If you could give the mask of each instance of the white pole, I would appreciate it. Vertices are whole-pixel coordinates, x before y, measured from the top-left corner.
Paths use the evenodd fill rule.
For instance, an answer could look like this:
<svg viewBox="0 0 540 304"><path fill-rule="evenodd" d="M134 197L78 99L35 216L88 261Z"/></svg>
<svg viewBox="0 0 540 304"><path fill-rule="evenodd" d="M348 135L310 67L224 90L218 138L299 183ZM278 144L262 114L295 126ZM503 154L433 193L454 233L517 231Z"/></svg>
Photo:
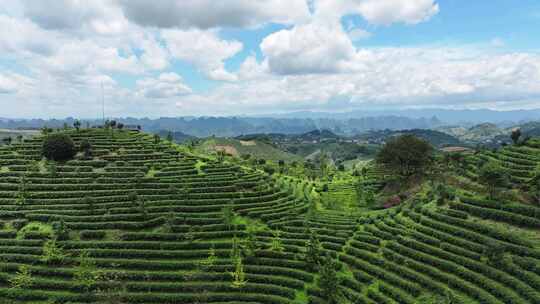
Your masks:
<svg viewBox="0 0 540 304"><path fill-rule="evenodd" d="M101 85L102 101L102 122L104 126L105 123L105 109L104 92L103 83L101 80Z"/></svg>

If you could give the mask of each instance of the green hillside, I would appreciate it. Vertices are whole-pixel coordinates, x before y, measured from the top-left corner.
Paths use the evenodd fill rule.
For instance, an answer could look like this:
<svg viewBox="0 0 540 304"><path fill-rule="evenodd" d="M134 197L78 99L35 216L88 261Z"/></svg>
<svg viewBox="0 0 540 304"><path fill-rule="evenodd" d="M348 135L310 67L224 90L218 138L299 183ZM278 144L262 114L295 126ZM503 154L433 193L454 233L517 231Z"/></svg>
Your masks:
<svg viewBox="0 0 540 304"><path fill-rule="evenodd" d="M238 157L249 155L254 158L269 160L276 162L282 160L287 162L298 161L302 160L302 157L281 150L266 142L255 140L243 140L227 138L210 138L203 141L198 148L199 151L205 153L209 153L217 151L223 151L230 155Z"/></svg>
<svg viewBox="0 0 540 304"><path fill-rule="evenodd" d="M330 210L322 204L315 183L283 176L269 176L257 170L188 153L186 149L147 134L119 130L86 129L66 131L78 147L85 139L92 145L92 157L80 154L65 163L43 161L40 153L43 137L37 137L0 148L0 298L8 303L319 303L449 303L540 304L540 207L510 188L525 188L532 178L531 170L540 164L540 140L530 140L527 145L508 147L498 152L486 152L466 157L463 161L448 162L442 174L453 197L436 192L432 182L426 182L396 207L360 212ZM486 188L478 178L478 170L487 158L510 170L512 184L506 186L504 201L486 199ZM385 173L371 167L362 177L362 185L371 190L384 181ZM348 183L328 189L334 193L352 193ZM214 142L207 145L229 145L237 148L232 142Z"/></svg>

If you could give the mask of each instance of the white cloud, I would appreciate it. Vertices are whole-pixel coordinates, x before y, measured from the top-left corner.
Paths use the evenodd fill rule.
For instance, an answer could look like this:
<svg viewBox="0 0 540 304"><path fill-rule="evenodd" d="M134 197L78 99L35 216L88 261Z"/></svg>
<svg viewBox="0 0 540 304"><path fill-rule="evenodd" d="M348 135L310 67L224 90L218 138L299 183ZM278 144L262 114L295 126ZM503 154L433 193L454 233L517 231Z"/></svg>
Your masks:
<svg viewBox="0 0 540 304"><path fill-rule="evenodd" d="M194 65L209 78L214 80L231 81L237 80L235 76L225 70L224 61L242 50L243 44L237 41L229 41L220 39L214 31L203 31L202 30L163 30L161 34L172 56L177 59L185 61Z"/></svg>
<svg viewBox="0 0 540 304"><path fill-rule="evenodd" d="M150 36L145 39L141 41L140 47L144 52L141 56L141 60L144 65L148 68L154 70L163 70L169 66L169 55L166 49L154 38Z"/></svg>
<svg viewBox="0 0 540 304"><path fill-rule="evenodd" d="M17 90L17 83L8 77L1 74L0 75L0 94L8 94L15 93Z"/></svg>
<svg viewBox="0 0 540 304"><path fill-rule="evenodd" d="M253 27L272 22L276 23L291 24L304 21L309 18L309 10L305 0L290 0L286 1L278 0L231 0L225 1L203 0L163 0L151 2L144 0L120 0L120 4L126 15L130 20L143 26L153 26L163 28L171 28L175 27L185 29L197 28L206 29L221 27Z"/></svg>
<svg viewBox="0 0 540 304"><path fill-rule="evenodd" d="M84 1L78 0L43 0L37 1L27 0L23 0L24 15L41 27L48 30L59 30L68 32L89 31L105 35L124 33L128 27L128 22L124 17L121 9L117 6L115 1L103 0Z"/></svg>
<svg viewBox="0 0 540 304"><path fill-rule="evenodd" d="M44 30L28 20L15 18L5 15L0 15L0 52L11 57L16 56L26 56L30 53L41 55L48 55L54 52L57 47L55 42L62 41L62 35L57 33L52 33Z"/></svg>
<svg viewBox="0 0 540 304"><path fill-rule="evenodd" d="M439 5L432 0L363 0L358 4L357 8L361 15L369 22L373 24L381 24L386 25L397 22L401 22L409 24L416 24L429 19L439 12Z"/></svg>
<svg viewBox="0 0 540 304"><path fill-rule="evenodd" d="M335 20L345 15L356 14L361 16L371 24L380 25L388 25L394 23L416 24L428 20L439 12L439 5L433 0L317 0L315 3L315 14L317 19L331 20Z"/></svg>
<svg viewBox="0 0 540 304"><path fill-rule="evenodd" d="M136 56L132 55L126 56L121 56L119 50L113 47L103 47L98 45L91 41L72 41L61 46L54 55L43 59L42 62L47 70L54 73L66 73L70 75L85 72L101 71L115 73L113 72L136 74L141 72Z"/></svg>
<svg viewBox="0 0 540 304"><path fill-rule="evenodd" d="M344 68L344 64L354 56L355 50L350 40L339 25L329 26L323 25L316 23L310 23L304 25L296 26L289 30L282 30L271 34L264 39L260 46L263 53L267 58L269 67L272 71L278 74L331 73L338 72Z"/></svg>
<svg viewBox="0 0 540 304"><path fill-rule="evenodd" d="M153 78L145 78L137 81L137 85L138 91L137 95L147 97L145 98L157 99L168 98L180 96L192 93L192 90L188 86L184 84L181 76L175 73L162 73L157 79Z"/></svg>
<svg viewBox="0 0 540 304"><path fill-rule="evenodd" d="M0 107L11 110L14 115L99 116L102 83L109 115L119 115L230 114L313 109L344 110L382 105L399 106L428 106L451 105L457 106L526 104L530 106L540 99L540 56L533 53L501 53L502 40L494 39L488 44L457 47L377 48L361 49L362 39L369 38L378 26L399 23L411 25L427 21L438 13L439 7L435 0L317 0L310 1L252 0L213 1L209 0L146 1L110 0L82 1L78 0L40 1L26 0L22 2L10 2L0 8L0 54L10 65L0 65ZM249 28L248 36L252 29L272 22L286 24L284 28L263 38L259 51L255 48L236 71L225 69L226 62L240 53L245 46L240 42L219 37L225 27ZM192 90L183 79L175 61L189 64L209 80L220 80L207 91ZM369 24L361 28L351 22L343 28L341 22L344 15L359 15ZM24 71L24 76L11 71Z"/></svg>
<svg viewBox="0 0 540 304"><path fill-rule="evenodd" d="M507 105L510 100L517 102L527 100L528 103L540 99L540 56L528 54L486 54L478 56L474 50L463 48L392 48L365 50L358 51L350 61L351 69L340 73L330 73L283 75L277 75L267 68L266 62L258 62L251 56L242 64L238 77L243 81L224 85L204 95L190 95L179 99L177 103L183 110L201 114L215 114L258 113L294 110L344 110L385 106L441 106L468 107L482 104L492 108L501 105Z"/></svg>

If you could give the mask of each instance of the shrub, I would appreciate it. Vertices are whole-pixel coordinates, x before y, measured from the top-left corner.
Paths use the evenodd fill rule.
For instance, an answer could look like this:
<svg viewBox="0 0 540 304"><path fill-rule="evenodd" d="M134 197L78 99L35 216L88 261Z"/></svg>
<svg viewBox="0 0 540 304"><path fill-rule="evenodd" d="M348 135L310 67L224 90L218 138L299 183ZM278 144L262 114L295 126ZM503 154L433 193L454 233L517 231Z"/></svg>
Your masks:
<svg viewBox="0 0 540 304"><path fill-rule="evenodd" d="M76 153L76 149L73 140L66 134L57 133L49 135L44 139L42 147L42 155L49 160L60 161L65 161L73 158Z"/></svg>

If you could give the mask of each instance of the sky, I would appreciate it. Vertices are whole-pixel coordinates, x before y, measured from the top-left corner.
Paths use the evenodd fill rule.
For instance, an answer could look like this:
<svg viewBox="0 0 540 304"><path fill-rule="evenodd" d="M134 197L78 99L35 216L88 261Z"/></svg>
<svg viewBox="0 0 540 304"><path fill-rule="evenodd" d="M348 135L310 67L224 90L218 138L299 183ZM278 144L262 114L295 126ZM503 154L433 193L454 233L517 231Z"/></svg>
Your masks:
<svg viewBox="0 0 540 304"><path fill-rule="evenodd" d="M107 117L149 117L201 115L259 115L300 111L341 112L355 110L430 108L514 110L540 108L540 1L534 0L255 0L92 0L0 0L0 117L15 118L101 118L103 99Z"/></svg>

